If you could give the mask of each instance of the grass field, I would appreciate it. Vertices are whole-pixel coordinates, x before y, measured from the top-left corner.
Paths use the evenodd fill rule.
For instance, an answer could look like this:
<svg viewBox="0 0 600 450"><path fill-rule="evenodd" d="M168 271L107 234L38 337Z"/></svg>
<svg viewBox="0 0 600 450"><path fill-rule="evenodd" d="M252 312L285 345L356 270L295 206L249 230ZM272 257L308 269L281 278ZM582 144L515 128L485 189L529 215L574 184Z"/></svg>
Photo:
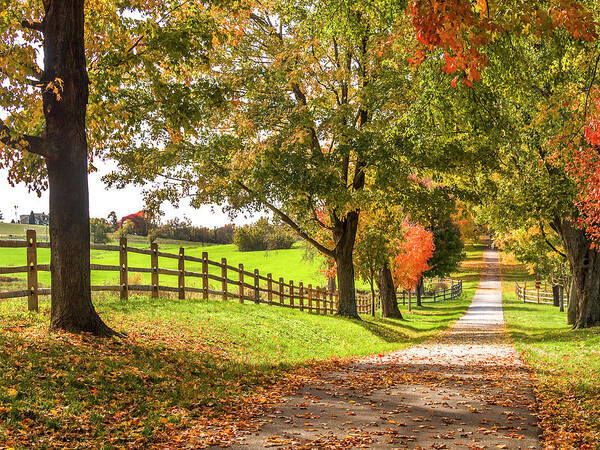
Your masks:
<svg viewBox="0 0 600 450"><path fill-rule="evenodd" d="M26 229L32 229L36 230L38 240L43 241L47 241L47 235L48 231L46 226L38 225L26 225L15 223L4 223L0 222L0 239L5 239L10 238L15 239L20 238L25 239Z"/></svg>
<svg viewBox="0 0 600 450"><path fill-rule="evenodd" d="M257 267L263 275L272 273L274 280L284 276L285 281L293 280L296 284L300 281L317 286L324 286L326 281L321 272L322 260L320 256L310 257L302 243L296 243L292 249L266 251L240 252L235 245L201 245L189 242L173 243L159 242L159 251L167 253L177 254L180 247L184 247L186 255L200 258L203 252L207 252L211 261L220 262L222 258L227 258L228 264L236 267L240 264L244 264L245 270L252 272ZM22 248L0 248L0 267L26 265L26 250ZM91 259L92 264L119 265L119 252L92 250ZM92 285L112 285L119 284L119 272L92 271ZM150 268L150 256L128 253L128 263L129 267ZM177 260L160 257L159 267L167 269L177 269ZM50 249L38 249L38 264L49 264ZM162 275L159 284L166 286L177 286L177 277ZM137 278L129 284L150 284L150 274L131 275ZM50 286L50 274L46 272L39 272L39 281L41 286ZM186 262L186 271L201 272L201 263ZM202 282L197 278L190 278L186 281L189 286L199 286ZM142 248L149 248L148 243L132 241L130 245ZM220 276L220 268L209 266L209 272ZM10 276L25 281L25 274ZM210 282L213 287L218 288L216 282ZM238 275L230 275L233 279ZM18 286L19 281L12 284Z"/></svg>
<svg viewBox="0 0 600 450"><path fill-rule="evenodd" d="M566 313L561 313L553 306L519 302L514 293L514 282L532 278L521 266L513 264L503 266L504 308L508 330L517 348L522 354L524 359L532 369L535 381L535 389L540 411L540 419L544 433L545 444L547 448L599 448L600 444L600 348L600 328L573 331L566 323Z"/></svg>
<svg viewBox="0 0 600 450"><path fill-rule="evenodd" d="M240 252L235 245L205 245L189 242L177 242L165 240L158 240L160 252L177 254L180 247L185 248L186 255L200 258L203 252L207 252L210 260L220 262L222 258L227 258L228 264L236 267L240 264L244 265L245 270L251 272L257 268L262 275L272 274L276 281L282 276L287 283L292 279L297 286L301 280L305 286L326 286L326 280L321 272L323 259L320 255L310 255L302 242L297 242L291 249L266 251ZM0 248L0 267L17 266L26 266L26 248ZM92 264L119 265L119 252L92 250L91 259ZM119 272L92 271L92 285L119 285ZM0 279L0 290L25 289L26 274L15 274ZM128 267L150 268L150 256L128 253ZM130 284L151 285L151 274L130 273ZM177 276L161 275L159 281L160 286L177 287ZM159 257L159 267L166 269L177 269L178 260ZM129 245L141 248L150 248L145 238L133 236L128 239ZM50 249L38 249L38 264L50 264ZM467 247L467 267L472 258L479 259L481 247ZM50 283L50 272L39 272L38 276L40 287L48 287ZM200 263L186 262L186 271L201 272L202 268ZM185 284L190 287L200 287L202 279L188 277ZM211 265L208 272L220 276L220 268ZM209 280L210 289L220 290L220 283ZM369 285L357 279L357 288L367 289ZM26 227L18 224L0 224L5 227ZM229 278L237 279L237 274L230 274ZM477 266L474 273L480 273ZM230 286L231 293L235 287ZM470 277L465 281L473 281ZM477 274L474 281L478 280ZM263 288L265 283L261 282Z"/></svg>
<svg viewBox="0 0 600 450"><path fill-rule="evenodd" d="M100 314L113 328L126 333L126 338L105 340L47 332L49 305L46 299L41 300L40 314L26 313L25 302L19 300L0 302L0 447L140 447L175 441L204 426L211 420L217 420L221 432L223 421L243 418L247 406L267 401L279 391L273 386L292 386L300 381L309 382L311 374L335 364L336 359L397 350L426 339L444 329L461 316L470 302L479 276L481 247L472 247L463 269L457 276L465 279L465 291L460 299L416 308L402 320L365 317L360 321L318 315L272 306L219 301L156 299L133 295L126 303L108 295L97 295L94 302ZM283 267L280 261L272 267Z"/></svg>

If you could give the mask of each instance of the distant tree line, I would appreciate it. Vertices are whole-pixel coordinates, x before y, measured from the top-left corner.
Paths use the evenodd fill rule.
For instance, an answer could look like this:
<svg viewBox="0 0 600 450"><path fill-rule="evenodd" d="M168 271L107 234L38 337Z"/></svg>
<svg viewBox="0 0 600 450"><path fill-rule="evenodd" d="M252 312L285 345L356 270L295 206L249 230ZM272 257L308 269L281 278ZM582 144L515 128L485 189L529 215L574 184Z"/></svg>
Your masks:
<svg viewBox="0 0 600 450"><path fill-rule="evenodd" d="M235 224L227 224L223 226L212 228L193 226L188 218L183 220L175 218L156 226L151 229L150 233L154 239L160 238L218 244L229 244L233 243L233 239L235 228Z"/></svg>
<svg viewBox="0 0 600 450"><path fill-rule="evenodd" d="M234 234L233 241L240 251L256 251L263 250L290 249L296 240L294 234L289 231L289 228L282 224L270 223L267 218L262 218L252 224L237 228Z"/></svg>

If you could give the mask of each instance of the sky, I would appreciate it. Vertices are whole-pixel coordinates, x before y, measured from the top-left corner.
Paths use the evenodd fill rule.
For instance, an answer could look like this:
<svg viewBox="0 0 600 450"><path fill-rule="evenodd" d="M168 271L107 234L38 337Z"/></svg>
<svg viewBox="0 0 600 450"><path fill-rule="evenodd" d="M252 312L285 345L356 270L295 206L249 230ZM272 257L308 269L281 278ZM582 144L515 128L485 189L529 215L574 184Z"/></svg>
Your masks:
<svg viewBox="0 0 600 450"><path fill-rule="evenodd" d="M100 178L111 169L111 163L98 163L98 172L90 174L89 179L90 203L90 217L102 217L106 218L111 211L115 211L119 218L123 216L137 212L144 208L143 187L129 186L123 189L108 189ZM36 213L48 213L48 193L44 193L41 198L35 193L28 192L26 186L22 184L11 187L7 179L7 171L0 168L0 210L3 214L5 223L15 219L15 204L17 208L17 214L22 215L29 214L32 210ZM182 201L178 209L167 203L163 209L163 221L177 217L181 219L187 217L197 226L215 227L228 223L245 224L257 219L259 217L245 217L242 213L232 220L218 205L206 205L197 210L189 205L189 201Z"/></svg>

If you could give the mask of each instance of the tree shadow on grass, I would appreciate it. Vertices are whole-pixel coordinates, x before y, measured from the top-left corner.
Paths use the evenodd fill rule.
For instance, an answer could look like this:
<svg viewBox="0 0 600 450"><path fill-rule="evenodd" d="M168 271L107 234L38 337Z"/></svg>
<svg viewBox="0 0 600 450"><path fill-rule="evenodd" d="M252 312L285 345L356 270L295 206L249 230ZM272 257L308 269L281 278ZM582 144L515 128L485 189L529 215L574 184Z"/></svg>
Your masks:
<svg viewBox="0 0 600 450"><path fill-rule="evenodd" d="M273 384L280 372L308 364L253 364L234 359L199 340L190 342L169 342L168 336L150 340L136 333L123 340L75 336L64 334L49 334L35 326L0 332L0 347L2 351L0 362L0 421L3 425L0 431L0 443L13 439L25 447L37 447L48 441L59 447L119 445L145 446L156 442L156 436L163 435L169 426L176 428L209 409L216 414L233 399L245 397L261 386ZM23 426L32 426L24 435Z"/></svg>
<svg viewBox="0 0 600 450"><path fill-rule="evenodd" d="M467 306L459 307L459 306L440 310L431 307L427 314L418 314L418 310L413 314L403 313L404 319L377 318L375 322L370 320L364 320L354 322L381 339L388 343L394 343L419 342L442 330L446 329L453 322L459 318L465 310ZM410 317L415 321L407 321L406 317Z"/></svg>

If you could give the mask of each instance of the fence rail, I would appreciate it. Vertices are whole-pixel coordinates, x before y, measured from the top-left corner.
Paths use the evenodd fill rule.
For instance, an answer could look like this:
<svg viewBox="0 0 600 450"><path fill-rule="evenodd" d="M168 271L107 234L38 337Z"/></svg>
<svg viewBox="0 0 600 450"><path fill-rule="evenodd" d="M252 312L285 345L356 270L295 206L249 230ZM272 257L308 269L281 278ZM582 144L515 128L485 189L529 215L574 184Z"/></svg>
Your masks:
<svg viewBox="0 0 600 450"><path fill-rule="evenodd" d="M118 245L91 244L90 249L119 253L119 265L99 264L90 263L90 270L96 271L119 272L119 284L94 285L90 288L95 292L102 291L119 292L120 298L126 300L131 292L148 292L154 298L158 298L161 292L176 293L179 299L189 298L194 294L206 299L210 296L220 297L224 300L236 299L241 303L249 301L292 308L320 314L332 314L338 309L339 293L323 287L308 285L291 280L287 282L282 278L275 279L270 272L263 276L257 268L250 272L241 263L237 267L228 263L227 258L222 258L220 262L209 260L207 252L203 252L201 258L186 255L184 247L176 254L161 252L156 242L148 250L129 246L126 238L121 238ZM27 230L26 241L0 240L0 248L26 248L26 266L0 267L0 274L27 274L27 289L0 292L0 299L28 297L28 309L38 311L38 296L50 294L50 288L40 288L38 284L38 272L50 272L50 264L37 264L37 248L51 248L48 242L37 242L35 230ZM452 281L450 288L434 293L431 297L434 302L458 297L462 291L462 282ZM371 314L378 304L373 305L370 295L357 292L357 308L359 314ZM148 256L149 267L131 267L128 262L130 253ZM151 285L131 283L129 275L138 273L150 275ZM177 269L160 267L159 257L177 261ZM177 286L167 286L163 280L168 276L173 281L175 277Z"/></svg>
<svg viewBox="0 0 600 450"><path fill-rule="evenodd" d="M568 298L562 286L554 286L554 288L558 288L558 293L553 292L553 287L544 282L525 282L515 282L515 293L519 301L542 304L551 304L563 308L563 305L568 304Z"/></svg>

